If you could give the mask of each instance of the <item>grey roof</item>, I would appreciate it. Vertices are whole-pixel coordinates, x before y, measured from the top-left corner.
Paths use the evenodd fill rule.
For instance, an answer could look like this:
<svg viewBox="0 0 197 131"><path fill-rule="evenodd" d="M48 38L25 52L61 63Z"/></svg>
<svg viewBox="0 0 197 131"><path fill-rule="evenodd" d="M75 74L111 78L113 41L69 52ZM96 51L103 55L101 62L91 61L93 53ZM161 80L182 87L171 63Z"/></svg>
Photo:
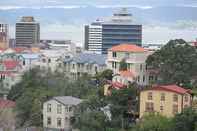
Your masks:
<svg viewBox="0 0 197 131"><path fill-rule="evenodd" d="M77 63L84 63L95 64L102 65L106 65L106 57L108 56L100 54L86 53L82 53L80 54L79 54L75 56L74 57L69 59L65 59L65 62L71 62L73 61Z"/></svg>
<svg viewBox="0 0 197 131"><path fill-rule="evenodd" d="M53 99L65 105L77 105L81 103L83 101L80 99L75 97L69 96L56 96L58 97L53 97Z"/></svg>

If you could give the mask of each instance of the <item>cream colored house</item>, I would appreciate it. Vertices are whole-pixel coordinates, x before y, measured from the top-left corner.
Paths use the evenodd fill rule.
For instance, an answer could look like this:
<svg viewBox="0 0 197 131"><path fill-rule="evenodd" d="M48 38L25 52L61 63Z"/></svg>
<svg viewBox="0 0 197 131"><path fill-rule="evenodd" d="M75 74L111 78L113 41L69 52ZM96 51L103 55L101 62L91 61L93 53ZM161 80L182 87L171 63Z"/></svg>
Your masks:
<svg viewBox="0 0 197 131"><path fill-rule="evenodd" d="M54 97L51 99L47 101L43 104L43 123L44 131L69 131L73 128L72 127L70 123L70 121L74 115L74 111L76 108L76 106L82 102L82 100L71 96L57 96L59 97Z"/></svg>
<svg viewBox="0 0 197 131"><path fill-rule="evenodd" d="M114 74L120 74L120 62L124 59L127 65L127 71L131 72L136 75L131 78L131 79L135 80L138 84L143 85L147 85L149 82L149 74L147 70L146 64L146 60L147 58L150 54L150 52L149 52L143 48L132 44L122 44L115 46L108 50L107 65L108 68L113 70ZM128 77L127 80L129 80Z"/></svg>
<svg viewBox="0 0 197 131"><path fill-rule="evenodd" d="M180 113L182 112L184 108L191 106L192 101L192 97L190 93L190 90L187 90L176 85L172 85L160 86L158 85L145 90L141 91L140 96L140 118L149 113L159 113L167 117L171 117L175 115L176 113Z"/></svg>

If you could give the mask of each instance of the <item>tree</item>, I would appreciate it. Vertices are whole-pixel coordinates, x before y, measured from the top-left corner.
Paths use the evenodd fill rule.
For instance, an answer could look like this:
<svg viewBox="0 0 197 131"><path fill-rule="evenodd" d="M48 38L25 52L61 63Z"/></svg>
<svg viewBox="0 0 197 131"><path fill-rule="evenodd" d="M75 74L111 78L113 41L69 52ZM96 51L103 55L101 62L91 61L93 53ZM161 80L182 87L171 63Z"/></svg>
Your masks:
<svg viewBox="0 0 197 131"><path fill-rule="evenodd" d="M119 70L122 71L127 70L127 64L125 59L123 59L120 61Z"/></svg>
<svg viewBox="0 0 197 131"><path fill-rule="evenodd" d="M173 120L173 131L196 131L197 129L197 125L196 127L197 121L197 111L195 109L189 108L187 109L186 109L181 113L176 115Z"/></svg>
<svg viewBox="0 0 197 131"><path fill-rule="evenodd" d="M171 119L157 114L150 114L146 116L144 116L144 117L141 121L134 126L132 130L131 128L131 131L172 131L171 128Z"/></svg>
<svg viewBox="0 0 197 131"><path fill-rule="evenodd" d="M174 40L170 40L165 46L160 49L162 50L157 51L148 57L147 61L148 67L158 71L158 78L159 78L157 82L164 84L172 84L176 83L176 84L188 87L188 88L195 85L192 85L195 83L197 74L196 69L197 71L197 53L196 49L185 42L185 41L181 39L178 39Z"/></svg>

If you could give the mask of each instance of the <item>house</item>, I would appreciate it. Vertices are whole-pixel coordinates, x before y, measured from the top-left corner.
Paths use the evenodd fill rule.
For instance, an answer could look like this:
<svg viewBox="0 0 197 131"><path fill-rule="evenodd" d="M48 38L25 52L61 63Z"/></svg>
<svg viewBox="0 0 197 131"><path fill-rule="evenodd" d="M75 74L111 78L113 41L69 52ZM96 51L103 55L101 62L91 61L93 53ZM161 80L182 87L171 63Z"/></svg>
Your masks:
<svg viewBox="0 0 197 131"><path fill-rule="evenodd" d="M82 100L81 99L70 96L57 96L59 97L54 97L51 99L47 101L43 104L43 121L44 131L70 131L72 128L71 123L70 125L70 121L74 116L74 110L78 107L76 106L82 102Z"/></svg>
<svg viewBox="0 0 197 131"><path fill-rule="evenodd" d="M7 130L11 131L15 130L16 115L14 111L15 106L16 106L15 102L8 100L4 99L0 99L0 130L6 131Z"/></svg>
<svg viewBox="0 0 197 131"><path fill-rule="evenodd" d="M136 76L137 77L135 73L128 70L121 70L123 71L119 71L119 73L115 74L112 80L113 82L117 82L121 83L125 85L129 85L127 84L132 83L136 80Z"/></svg>
<svg viewBox="0 0 197 131"><path fill-rule="evenodd" d="M122 78L126 78L126 79L122 81L135 81L140 85L145 85L149 84L149 75L147 70L146 61L147 58L151 53L143 48L133 44L119 44L121 45L114 46L108 50L107 63L107 67L112 70L113 70L115 77L118 73ZM127 66L127 71L125 72L120 72L120 62L123 61L123 59ZM128 80L128 76L132 78L130 78ZM121 79L119 78L113 78L116 79Z"/></svg>
<svg viewBox="0 0 197 131"><path fill-rule="evenodd" d="M115 82L108 80L107 80L104 85L104 95L107 96L111 96L112 90L118 90L127 88L127 86L119 82Z"/></svg>
<svg viewBox="0 0 197 131"><path fill-rule="evenodd" d="M19 72L21 69L21 65L19 61L9 59L7 60L0 61L0 80L4 81L3 82L4 88L9 89L10 89L12 85L13 85L19 81L20 81L21 75L21 73Z"/></svg>
<svg viewBox="0 0 197 131"><path fill-rule="evenodd" d="M38 61L34 64L42 69L47 69L52 71L53 72L61 68L58 68L63 66L63 61L65 57L66 54L65 50L40 50L40 56L39 61Z"/></svg>
<svg viewBox="0 0 197 131"><path fill-rule="evenodd" d="M182 112L184 108L192 106L191 105L192 101L192 97L190 93L190 90L185 89L176 85L157 85L148 89L142 90L140 93L140 117L143 117L145 114L150 113L159 113L167 117L171 117L178 113Z"/></svg>
<svg viewBox="0 0 197 131"><path fill-rule="evenodd" d="M80 53L82 54L78 54L71 58L65 59L64 64L64 68L67 75L70 76L75 79L83 75L84 74L88 74L92 76L94 76L96 73L104 71L106 68L106 57L105 55L89 53Z"/></svg>
<svg viewBox="0 0 197 131"><path fill-rule="evenodd" d="M21 59L22 63L21 61L21 64L24 71L29 70L36 66L36 63L40 60L40 56L41 57L39 53L23 53L18 55Z"/></svg>

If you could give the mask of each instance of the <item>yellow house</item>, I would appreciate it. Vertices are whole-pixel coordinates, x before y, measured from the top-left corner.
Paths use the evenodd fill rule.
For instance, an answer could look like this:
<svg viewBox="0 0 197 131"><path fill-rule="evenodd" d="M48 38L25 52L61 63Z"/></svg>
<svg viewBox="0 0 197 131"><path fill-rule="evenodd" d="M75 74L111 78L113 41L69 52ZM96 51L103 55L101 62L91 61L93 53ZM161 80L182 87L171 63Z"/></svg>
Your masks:
<svg viewBox="0 0 197 131"><path fill-rule="evenodd" d="M178 113L182 112L184 108L191 106L192 101L192 97L190 93L190 90L187 90L176 85L167 85L163 86L159 85L158 86L154 86L148 89L141 91L140 96L140 118L144 116L146 114L151 112L158 113L167 117L172 117L177 113Z"/></svg>

